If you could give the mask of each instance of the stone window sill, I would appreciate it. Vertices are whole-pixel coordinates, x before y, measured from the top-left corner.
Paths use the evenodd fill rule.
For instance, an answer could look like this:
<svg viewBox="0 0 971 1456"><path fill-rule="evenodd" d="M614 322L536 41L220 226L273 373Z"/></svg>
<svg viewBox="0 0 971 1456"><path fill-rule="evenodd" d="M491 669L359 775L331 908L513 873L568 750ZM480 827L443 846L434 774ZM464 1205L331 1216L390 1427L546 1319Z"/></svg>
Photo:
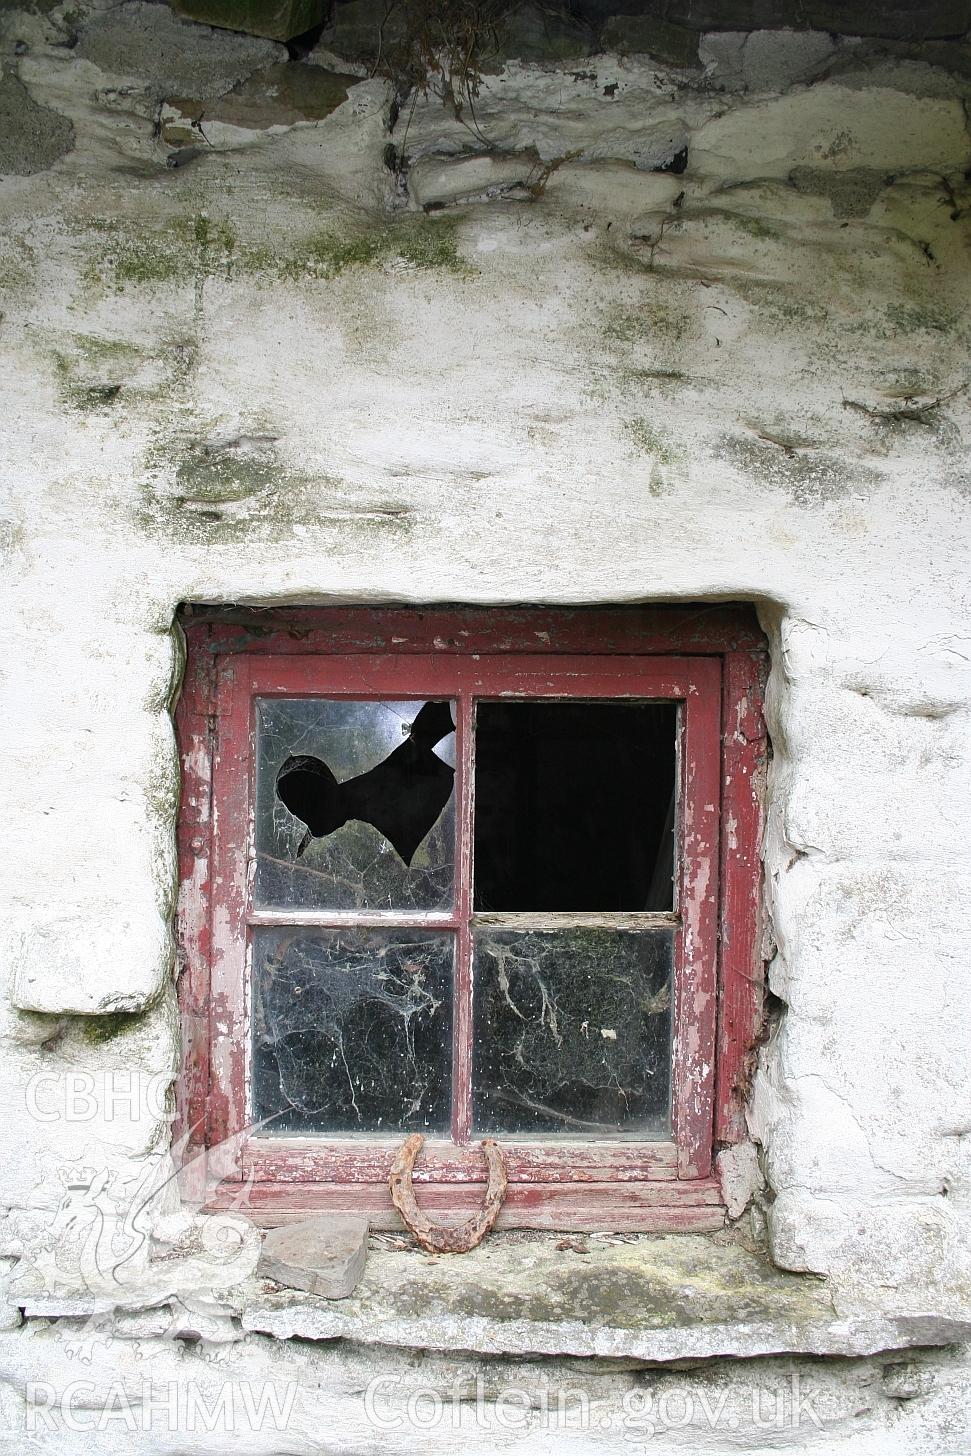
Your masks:
<svg viewBox="0 0 971 1456"><path fill-rule="evenodd" d="M560 1236L544 1234L497 1234L467 1256L428 1256L415 1249L372 1248L360 1285L349 1299L331 1301L265 1284L248 1289L240 1311L243 1329L280 1338L347 1339L360 1343L448 1351L620 1358L662 1362L713 1357L788 1354L862 1356L885 1350L965 1341L971 1334L971 1321L928 1313L838 1310L830 1284L819 1277L780 1271L735 1231L712 1235Z"/></svg>

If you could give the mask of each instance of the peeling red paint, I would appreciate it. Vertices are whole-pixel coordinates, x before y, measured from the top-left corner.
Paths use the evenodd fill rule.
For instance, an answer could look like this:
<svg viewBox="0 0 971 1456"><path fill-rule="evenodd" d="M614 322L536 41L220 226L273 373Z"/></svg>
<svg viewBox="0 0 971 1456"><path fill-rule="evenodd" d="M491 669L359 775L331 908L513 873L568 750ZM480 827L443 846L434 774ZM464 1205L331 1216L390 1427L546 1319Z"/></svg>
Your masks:
<svg viewBox="0 0 971 1456"><path fill-rule="evenodd" d="M245 1132L249 1115L247 925L252 922L248 865L252 831L252 699L255 694L368 689L452 696L459 705L457 787L459 803L467 810L471 791L471 697L557 694L670 698L682 702L680 737L681 802L673 1080L673 1142L664 1145L505 1144L511 1193L498 1226L607 1227L707 1227L721 1215L710 1205L713 1140L740 1135L740 1073L753 1036L761 987L754 975L758 895L757 856L764 735L758 710L762 683L761 639L749 614L730 608L603 612L330 612L260 613L260 632L240 614L209 614L188 629L189 668L178 720L186 787L180 838L180 936L187 969L180 986L184 1023L185 1076L179 1099L182 1125L204 1127L210 1145ZM293 1208L388 1205L386 1185L394 1149L382 1143L242 1137L237 1176L255 1178L261 1219L272 1221ZM459 961L456 988L452 1140L428 1144L414 1179L437 1191L433 1208L469 1209L467 1198L481 1176L481 1155L471 1148L469 887L471 847L460 827Z"/></svg>
<svg viewBox="0 0 971 1456"><path fill-rule="evenodd" d="M759 1036L763 1018L764 972L762 957L762 907L759 869L763 828L764 781L769 747L761 709L767 672L767 658L763 651L737 651L726 654L724 704L724 779L729 788L730 812L727 807L723 822L724 865L721 895L719 1046L715 1131L718 1142L737 1142L746 1138L745 1107L751 1079L751 1051Z"/></svg>

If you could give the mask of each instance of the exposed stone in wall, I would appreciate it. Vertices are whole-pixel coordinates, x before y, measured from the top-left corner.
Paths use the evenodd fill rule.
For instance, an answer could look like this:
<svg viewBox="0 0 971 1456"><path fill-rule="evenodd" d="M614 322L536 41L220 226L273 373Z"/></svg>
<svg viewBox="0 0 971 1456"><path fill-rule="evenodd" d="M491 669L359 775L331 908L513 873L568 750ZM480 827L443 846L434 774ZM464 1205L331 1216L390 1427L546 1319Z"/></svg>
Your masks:
<svg viewBox="0 0 971 1456"><path fill-rule="evenodd" d="M283 47L269 42L179 21L167 7L144 0L128 0L91 18L81 30L75 50L78 58L89 61L108 74L149 82L153 90L206 97L220 95L261 66L286 57Z"/></svg>
<svg viewBox="0 0 971 1456"><path fill-rule="evenodd" d="M304 34L323 22L328 8L326 0L175 0L174 7L177 12L192 20L284 41Z"/></svg>
<svg viewBox="0 0 971 1456"><path fill-rule="evenodd" d="M73 143L73 128L69 120L50 108L36 103L18 77L5 72L0 78L0 175L26 175L47 169L71 150Z"/></svg>
<svg viewBox="0 0 971 1456"><path fill-rule="evenodd" d="M755 32L733 31L709 33L702 37L699 54L709 80L719 89L757 92L787 87L795 83L808 81L820 75L846 45L839 37L825 31L760 30ZM859 49L857 41L851 49Z"/></svg>
<svg viewBox="0 0 971 1456"><path fill-rule="evenodd" d="M664 8L667 16L672 22L699 29L806 29L866 35L912 37L964 37L968 28L967 8L960 0L919 0L912 4L874 6L853 3L843 4L822 0L817 3L803 3L799 0L712 0L674 0ZM598 8L612 7L609 0L593 0ZM642 7L634 0L627 8L635 12Z"/></svg>
<svg viewBox="0 0 971 1456"><path fill-rule="evenodd" d="M168 98L163 113L162 140L169 145L195 144L203 140L203 121L206 141L226 134L226 129L254 133L267 132L275 128L322 120L346 100L349 86L357 83L358 77L325 71L322 67L278 64L255 73L246 81L212 103L194 99Z"/></svg>

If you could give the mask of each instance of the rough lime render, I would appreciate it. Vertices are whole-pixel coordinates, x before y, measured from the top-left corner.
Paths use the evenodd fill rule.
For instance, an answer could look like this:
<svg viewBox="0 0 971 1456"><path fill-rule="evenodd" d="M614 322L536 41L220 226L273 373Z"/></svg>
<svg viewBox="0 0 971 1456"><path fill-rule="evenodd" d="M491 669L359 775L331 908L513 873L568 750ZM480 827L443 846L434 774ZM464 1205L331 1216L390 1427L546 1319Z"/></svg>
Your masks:
<svg viewBox="0 0 971 1456"><path fill-rule="evenodd" d="M2 969L3 1249L11 1275L0 1345L0 1405L13 1450L183 1452L605 1451L960 1453L971 1445L965 1341L971 1318L969 1026L969 501L971 215L968 17L855 19L864 35L725 22L694 30L674 6L667 31L610 22L608 51L577 27L552 32L524 9L512 52L483 74L473 121L412 93L392 129L392 89L370 56L369 7L341 5L304 61L272 41L179 19L164 4L96 2L0 8L0 432L0 585L4 630ZM167 1183L173 1082L179 1061L173 926L178 768L170 713L180 685L179 603L623 603L754 602L772 649L767 714L773 749L764 854L770 1018L750 1105L751 1145L723 1167L734 1223L725 1233L604 1245L600 1302L544 1236L499 1235L464 1263L374 1250L361 1299L324 1309L260 1291L252 1230L237 1224L229 1262ZM296 1392L290 1416L210 1435L156 1394L268 1385ZM550 1428L535 1397L521 1428L475 1424L477 1380L484 1390L583 1387L593 1413L580 1429ZM753 1420L750 1393L800 1379L821 1416L778 1430ZM102 1232L134 1250L120 1287L85 1242L92 1203L70 1199L95 1170ZM466 1423L419 1427L409 1395L458 1383ZM692 1395L693 1421L650 1424L636 1393L675 1412ZM727 1401L721 1423L704 1424L697 1392ZM138 1421L100 1419L118 1389ZM86 1431L56 1412L60 1399L91 1416ZM133 1078L129 1104L107 1095L121 1071ZM669 60L687 25L692 61ZM361 1393L384 1374L376 1412Z"/></svg>

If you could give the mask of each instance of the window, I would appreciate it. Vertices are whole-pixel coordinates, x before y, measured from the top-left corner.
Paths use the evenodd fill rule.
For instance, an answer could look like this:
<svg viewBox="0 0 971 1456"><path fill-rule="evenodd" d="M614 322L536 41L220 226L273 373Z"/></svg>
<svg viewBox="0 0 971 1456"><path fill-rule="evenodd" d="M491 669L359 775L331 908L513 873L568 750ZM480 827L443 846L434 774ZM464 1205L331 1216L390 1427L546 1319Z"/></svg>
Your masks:
<svg viewBox="0 0 971 1456"><path fill-rule="evenodd" d="M711 1159L717 1146L742 1136L746 1070L762 1007L757 939L759 802L765 747L760 711L764 642L745 609L238 612L187 608L188 668L178 719L185 788L180 837L184 1058L180 1112L189 1153L214 1148L213 1206L244 1190L252 1216L271 1222L299 1209L363 1209L377 1226L396 1226L387 1183L393 1156L409 1133L426 1138L414 1175L418 1200L431 1218L474 1210L487 1177L479 1139L499 1140L510 1178L500 1223L510 1227L651 1229L718 1227L723 1216Z"/></svg>

